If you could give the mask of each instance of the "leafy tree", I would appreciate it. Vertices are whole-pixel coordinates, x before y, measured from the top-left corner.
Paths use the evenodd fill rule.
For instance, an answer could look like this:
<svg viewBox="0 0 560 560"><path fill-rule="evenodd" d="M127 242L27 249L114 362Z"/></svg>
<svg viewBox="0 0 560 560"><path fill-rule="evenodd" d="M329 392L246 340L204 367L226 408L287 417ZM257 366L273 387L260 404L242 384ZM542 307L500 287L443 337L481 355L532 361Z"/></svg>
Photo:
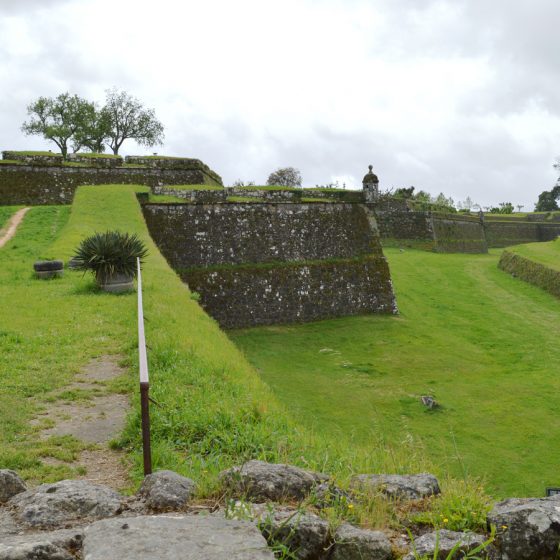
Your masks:
<svg viewBox="0 0 560 560"><path fill-rule="evenodd" d="M302 175L298 169L291 167L287 167L285 168L280 168L270 174L267 181L267 186L301 187L302 185Z"/></svg>
<svg viewBox="0 0 560 560"><path fill-rule="evenodd" d="M95 108L94 104L76 95L71 95L67 92L59 95L55 98L41 97L29 105L27 110L30 120L22 124L22 131L27 135L41 135L46 139L54 142L59 148L64 158L67 157L69 143L72 143L72 149L77 152L82 146L82 140L84 132L95 114Z"/></svg>
<svg viewBox="0 0 560 560"><path fill-rule="evenodd" d="M415 188L416 187L412 186L408 188L403 187L395 189L394 196L396 198L409 199L414 198L414 192Z"/></svg>
<svg viewBox="0 0 560 560"><path fill-rule="evenodd" d="M95 153L104 153L106 146L106 141L110 133L110 124L106 112L94 108L92 115L80 130L76 133L75 142Z"/></svg>
<svg viewBox="0 0 560 560"><path fill-rule="evenodd" d="M560 185L556 185L554 188L549 191L544 191L539 195L537 203L535 207L535 211L555 211L560 209L557 201L560 199Z"/></svg>
<svg viewBox="0 0 560 560"><path fill-rule="evenodd" d="M147 147L163 144L164 132L163 126L157 119L153 109L145 109L139 101L126 92L114 88L106 91L106 104L101 111L101 118L108 128L107 138L109 146L116 156L124 141L128 139L133 139L139 144Z"/></svg>

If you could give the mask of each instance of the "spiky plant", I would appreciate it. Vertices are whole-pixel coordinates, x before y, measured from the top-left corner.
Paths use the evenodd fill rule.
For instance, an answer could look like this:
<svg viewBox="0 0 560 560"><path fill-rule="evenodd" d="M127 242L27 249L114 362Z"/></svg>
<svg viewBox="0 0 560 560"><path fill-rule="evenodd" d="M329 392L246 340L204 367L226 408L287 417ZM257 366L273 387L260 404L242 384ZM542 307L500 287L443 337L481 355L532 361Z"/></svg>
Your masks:
<svg viewBox="0 0 560 560"><path fill-rule="evenodd" d="M135 234L122 233L118 231L108 231L104 233L97 233L83 240L73 256L76 270L92 271L98 283L103 284L110 278L117 274L121 274L130 277L136 276L137 270L137 258L143 259L147 254L147 249L143 241Z"/></svg>

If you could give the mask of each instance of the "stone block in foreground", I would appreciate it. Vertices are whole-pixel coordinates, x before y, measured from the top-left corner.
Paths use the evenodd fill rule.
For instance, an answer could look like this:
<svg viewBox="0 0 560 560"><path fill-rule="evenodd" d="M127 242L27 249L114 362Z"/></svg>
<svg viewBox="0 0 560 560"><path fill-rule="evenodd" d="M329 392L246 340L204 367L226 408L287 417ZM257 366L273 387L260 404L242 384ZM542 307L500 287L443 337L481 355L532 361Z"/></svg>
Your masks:
<svg viewBox="0 0 560 560"><path fill-rule="evenodd" d="M112 558L124 560L273 560L274 556L257 527L250 522L226 520L220 517L200 516L144 516L133 518L114 518L96 522L86 528L83 553L86 560L106 560Z"/></svg>

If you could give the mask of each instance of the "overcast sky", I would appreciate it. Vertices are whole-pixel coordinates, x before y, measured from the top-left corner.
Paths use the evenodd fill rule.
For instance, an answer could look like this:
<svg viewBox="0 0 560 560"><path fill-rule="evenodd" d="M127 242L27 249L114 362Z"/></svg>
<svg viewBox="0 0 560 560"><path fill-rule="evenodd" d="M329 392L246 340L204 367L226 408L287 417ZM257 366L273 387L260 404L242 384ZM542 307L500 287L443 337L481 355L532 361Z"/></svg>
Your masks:
<svg viewBox="0 0 560 560"><path fill-rule="evenodd" d="M469 197L484 206L508 200L531 211L539 193L554 186L558 173L551 167L560 152L560 0L245 0L133 0L0 0L0 149L41 149L54 147L39 137L24 137L20 130L28 104L39 96L52 96L68 91L103 103L105 90L114 86L125 89L154 110L166 129L165 145L154 149L157 153L200 158L222 176L226 185L238 179L264 184L270 171L289 165L301 169L305 187L337 180L357 188L371 162L383 189L414 185L435 195L441 191L459 201ZM130 141L123 145L122 154L147 153Z"/></svg>

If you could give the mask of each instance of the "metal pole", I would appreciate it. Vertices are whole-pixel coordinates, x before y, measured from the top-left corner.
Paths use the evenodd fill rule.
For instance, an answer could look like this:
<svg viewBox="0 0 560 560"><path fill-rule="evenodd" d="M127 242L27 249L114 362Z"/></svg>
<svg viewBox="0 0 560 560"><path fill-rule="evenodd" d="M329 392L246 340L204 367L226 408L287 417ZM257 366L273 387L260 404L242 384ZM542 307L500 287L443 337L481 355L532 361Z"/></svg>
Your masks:
<svg viewBox="0 0 560 560"><path fill-rule="evenodd" d="M150 436L149 402L149 383L140 383L141 407L142 430L143 454L144 476L152 473L151 449Z"/></svg>
<svg viewBox="0 0 560 560"><path fill-rule="evenodd" d="M150 434L149 403L149 379L145 338L142 293L142 283L140 263L140 259L137 257L138 296L138 337L139 359L140 392L141 402L141 411L142 433L143 451L144 473L145 476L152 473Z"/></svg>

